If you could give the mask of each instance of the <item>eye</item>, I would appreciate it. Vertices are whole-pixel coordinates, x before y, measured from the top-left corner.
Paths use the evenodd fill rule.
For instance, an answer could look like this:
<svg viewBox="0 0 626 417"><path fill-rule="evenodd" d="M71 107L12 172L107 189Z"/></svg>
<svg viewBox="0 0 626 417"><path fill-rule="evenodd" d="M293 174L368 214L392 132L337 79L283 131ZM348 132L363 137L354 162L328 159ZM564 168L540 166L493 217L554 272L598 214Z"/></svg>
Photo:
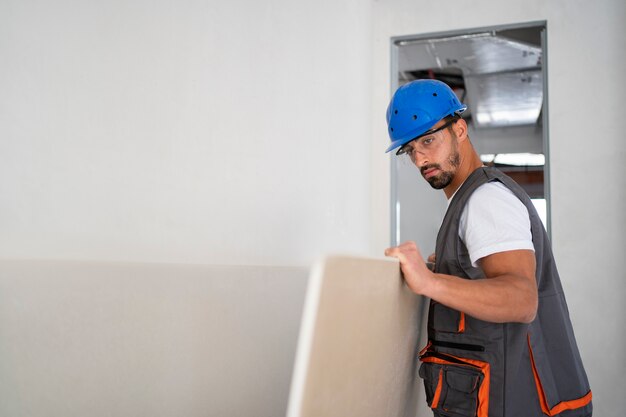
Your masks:
<svg viewBox="0 0 626 417"><path fill-rule="evenodd" d="M433 137L430 137L423 139L422 143L425 145L429 145L433 142L434 138Z"/></svg>

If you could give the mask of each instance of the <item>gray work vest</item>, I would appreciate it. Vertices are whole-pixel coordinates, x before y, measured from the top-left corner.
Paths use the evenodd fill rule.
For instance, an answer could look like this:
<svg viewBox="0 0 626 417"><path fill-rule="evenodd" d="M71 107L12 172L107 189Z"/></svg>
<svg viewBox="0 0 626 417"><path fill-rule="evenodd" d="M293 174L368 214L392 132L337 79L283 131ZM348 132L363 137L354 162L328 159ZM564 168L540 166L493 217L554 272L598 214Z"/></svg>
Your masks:
<svg viewBox="0 0 626 417"><path fill-rule="evenodd" d="M547 235L533 204L519 185L496 169L483 167L473 172L459 189L450 203L437 238L435 272L452 275L473 280L485 278L482 270L472 266L467 249L459 236L459 223L462 211L470 196L479 186L491 181L500 181L516 195L528 209L536 260L536 276L539 300L537 315L533 323L493 323L479 320L434 301L430 303L428 323L429 344L420 353L421 364L419 374L424 380L428 405L433 409L436 415L459 417L532 417L545 415L567 417L591 416L592 409L590 388L575 340L563 291Z"/></svg>

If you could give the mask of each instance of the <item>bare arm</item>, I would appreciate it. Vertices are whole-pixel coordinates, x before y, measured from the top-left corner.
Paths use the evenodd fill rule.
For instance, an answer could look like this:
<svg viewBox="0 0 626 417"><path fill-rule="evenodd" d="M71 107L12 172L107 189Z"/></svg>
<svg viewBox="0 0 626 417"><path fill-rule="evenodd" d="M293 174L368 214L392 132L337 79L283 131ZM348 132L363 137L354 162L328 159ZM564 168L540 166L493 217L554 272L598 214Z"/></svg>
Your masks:
<svg viewBox="0 0 626 417"><path fill-rule="evenodd" d="M535 276L535 261L534 252L527 250L518 250L496 253L483 258L479 261L487 279L471 280L444 274L435 274L429 270L414 242L406 242L399 246L387 249L385 254L399 259L406 282L414 292L431 298L447 306L479 319L492 322L531 322L536 314L538 300Z"/></svg>

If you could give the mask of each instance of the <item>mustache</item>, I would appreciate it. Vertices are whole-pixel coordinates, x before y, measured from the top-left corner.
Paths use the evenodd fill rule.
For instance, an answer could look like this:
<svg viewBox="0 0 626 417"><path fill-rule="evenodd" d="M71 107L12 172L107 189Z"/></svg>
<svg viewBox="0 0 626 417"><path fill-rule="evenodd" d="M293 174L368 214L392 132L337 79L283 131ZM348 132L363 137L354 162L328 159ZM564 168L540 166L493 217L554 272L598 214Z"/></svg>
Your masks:
<svg viewBox="0 0 626 417"><path fill-rule="evenodd" d="M436 169L441 170L441 165L439 164L430 164L422 167L420 169L421 174L424 175L424 174L427 170L435 168Z"/></svg>

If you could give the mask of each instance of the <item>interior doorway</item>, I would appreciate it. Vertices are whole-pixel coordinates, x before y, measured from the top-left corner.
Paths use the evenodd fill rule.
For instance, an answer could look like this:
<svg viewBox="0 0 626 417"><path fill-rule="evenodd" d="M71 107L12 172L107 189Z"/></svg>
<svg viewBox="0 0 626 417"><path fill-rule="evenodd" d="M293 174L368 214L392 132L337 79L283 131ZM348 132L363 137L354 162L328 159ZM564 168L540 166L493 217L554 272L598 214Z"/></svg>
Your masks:
<svg viewBox="0 0 626 417"><path fill-rule="evenodd" d="M546 21L391 38L391 92L409 81L422 78L439 79L451 86L461 101L469 106L463 117L468 124L470 137L485 164L498 167L522 186L533 200L550 234L550 211L547 64L547 44ZM446 209L446 202L443 193L434 192L423 180L415 167L400 158L391 157L391 244L395 245L407 240L415 240L426 256L433 250L437 232Z"/></svg>

